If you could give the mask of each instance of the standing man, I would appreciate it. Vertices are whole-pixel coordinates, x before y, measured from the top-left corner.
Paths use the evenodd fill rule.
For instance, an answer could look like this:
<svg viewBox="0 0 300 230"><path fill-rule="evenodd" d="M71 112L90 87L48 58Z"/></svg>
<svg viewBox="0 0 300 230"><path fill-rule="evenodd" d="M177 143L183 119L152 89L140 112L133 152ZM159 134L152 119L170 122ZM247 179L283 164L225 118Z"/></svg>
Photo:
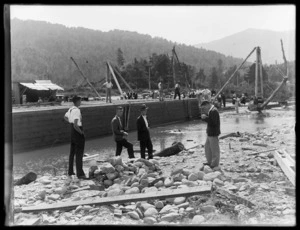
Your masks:
<svg viewBox="0 0 300 230"><path fill-rule="evenodd" d="M221 96L223 102L223 106L225 109L226 103L226 98L224 93L222 91Z"/></svg>
<svg viewBox="0 0 300 230"><path fill-rule="evenodd" d="M76 173L78 178L81 179L87 179L83 170L83 158L85 143L85 137L82 125L82 119L81 112L79 108L81 104L81 98L75 95L72 99L74 106L70 108L67 112L64 117L65 120L71 124L70 126L71 130L71 146L69 158L69 162L68 175L70 176L75 175L73 168L74 160L74 156L76 156Z"/></svg>
<svg viewBox="0 0 300 230"><path fill-rule="evenodd" d="M163 89L161 81L160 80L158 84L159 96L159 101L163 101Z"/></svg>
<svg viewBox="0 0 300 230"><path fill-rule="evenodd" d="M181 99L180 90L180 86L178 81L177 84L175 86L175 91L174 98L175 100L178 94L179 97L179 101Z"/></svg>
<svg viewBox="0 0 300 230"><path fill-rule="evenodd" d="M111 98L111 90L113 86L113 85L110 79L107 79L109 80L102 85L105 85L106 87L106 103L112 103Z"/></svg>
<svg viewBox="0 0 300 230"><path fill-rule="evenodd" d="M113 134L115 142L116 142L116 156L120 156L122 151L122 148L123 146L128 149L127 150L129 158L134 158L133 144L132 144L129 142L127 140L128 133L124 131L123 125L122 125L120 117L122 116L123 112L123 107L119 106L118 106L116 110L116 116L112 119L111 124Z"/></svg>
<svg viewBox="0 0 300 230"><path fill-rule="evenodd" d="M207 122L207 137L205 145L205 154L207 161L207 162L203 164L206 165L210 166L213 170L217 170L219 168L220 154L219 141L218 137L220 133L220 119L218 110L208 101L203 101L201 104L201 108L202 114L201 116L202 120L203 120Z"/></svg>
<svg viewBox="0 0 300 230"><path fill-rule="evenodd" d="M137 129L138 139L140 142L141 158L144 158L145 160L145 150L147 147L148 153L148 159L153 159L153 153L152 155L153 149L153 147L152 142L150 136L149 127L149 123L146 115L147 113L148 107L144 104L143 104L140 109L141 113L137 120Z"/></svg>

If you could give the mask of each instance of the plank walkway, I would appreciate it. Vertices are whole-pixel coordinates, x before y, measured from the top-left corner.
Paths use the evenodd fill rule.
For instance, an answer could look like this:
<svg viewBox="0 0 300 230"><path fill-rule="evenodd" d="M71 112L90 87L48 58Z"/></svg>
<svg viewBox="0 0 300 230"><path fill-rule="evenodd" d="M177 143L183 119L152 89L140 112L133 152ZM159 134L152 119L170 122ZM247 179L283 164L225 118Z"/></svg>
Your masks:
<svg viewBox="0 0 300 230"><path fill-rule="evenodd" d="M177 197L198 195L205 194L211 194L211 186L202 186L200 187L192 187L180 189L175 189L173 190L169 189L166 191L162 191L147 193L131 194L119 196L110 197L98 198L92 201L87 200L77 201L63 202L59 202L54 204L25 207L22 208L22 212L28 212L47 211L54 210L71 209L75 208L80 205L102 205L117 204L121 204L129 202L133 202L149 200L154 199L161 199Z"/></svg>
<svg viewBox="0 0 300 230"><path fill-rule="evenodd" d="M281 168L282 170L288 178L293 185L295 186L295 162L289 155L286 151L282 150L277 150L279 151L275 151L274 156L278 164Z"/></svg>

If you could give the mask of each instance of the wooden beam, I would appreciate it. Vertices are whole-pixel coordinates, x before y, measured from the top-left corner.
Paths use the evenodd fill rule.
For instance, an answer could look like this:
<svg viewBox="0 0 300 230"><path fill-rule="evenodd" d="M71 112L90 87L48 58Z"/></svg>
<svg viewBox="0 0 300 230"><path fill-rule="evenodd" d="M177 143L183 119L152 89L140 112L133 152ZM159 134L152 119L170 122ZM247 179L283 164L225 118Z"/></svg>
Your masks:
<svg viewBox="0 0 300 230"><path fill-rule="evenodd" d="M242 204L250 208L251 208L255 206L256 205L246 199L238 196L234 194L230 193L232 192L226 191L226 190L221 188L217 188L216 191L216 192L221 194L222 195L226 196L228 199L235 200L238 204Z"/></svg>
<svg viewBox="0 0 300 230"><path fill-rule="evenodd" d="M255 73L255 97L258 97L258 79L259 81L258 74L259 74L258 70L259 66L258 67L259 59L259 47L257 47L256 52L256 58Z"/></svg>
<svg viewBox="0 0 300 230"><path fill-rule="evenodd" d="M128 88L130 91L133 91L131 87L129 85L121 75L119 71L113 66L112 67L113 69L117 74L123 82Z"/></svg>
<svg viewBox="0 0 300 230"><path fill-rule="evenodd" d="M216 100L218 96L230 81L235 75L238 70L242 67L247 60L256 49L258 47L255 47L245 59L241 64L234 72L226 82L216 95L215 94L214 100Z"/></svg>
<svg viewBox="0 0 300 230"><path fill-rule="evenodd" d="M263 89L263 79L262 64L261 53L261 49L259 49L259 65L260 77L261 91L261 97L264 98Z"/></svg>
<svg viewBox="0 0 300 230"><path fill-rule="evenodd" d="M118 81L110 64L109 63L108 61L107 64L111 73L116 84L118 88L121 95L121 97L123 97L123 93Z"/></svg>
<svg viewBox="0 0 300 230"><path fill-rule="evenodd" d="M294 172L293 168L295 169L295 161L290 161L290 159L286 157L283 156L286 154L280 155L278 151L275 151L274 156L274 157L284 173L288 178L293 185L295 186L295 171Z"/></svg>
<svg viewBox="0 0 300 230"><path fill-rule="evenodd" d="M100 155L98 154L93 154L95 155L91 155L89 156L83 157L83 161L85 161L96 157Z"/></svg>
<svg viewBox="0 0 300 230"><path fill-rule="evenodd" d="M131 194L111 197L97 198L92 201L86 200L66 202L59 202L54 204L25 207L22 208L22 212L28 212L47 211L61 209L59 210L68 209L73 209L80 205L102 205L117 204L121 204L129 202L134 202L147 200L158 199L163 199L176 197L189 196L205 194L211 194L211 186L202 186L200 187L192 187L180 189L173 189L175 190L167 189L166 191L162 191L147 193Z"/></svg>
<svg viewBox="0 0 300 230"><path fill-rule="evenodd" d="M258 154L267 152L276 150L278 148L274 148L272 149L266 150L254 152L253 153L249 153L246 155L258 155Z"/></svg>

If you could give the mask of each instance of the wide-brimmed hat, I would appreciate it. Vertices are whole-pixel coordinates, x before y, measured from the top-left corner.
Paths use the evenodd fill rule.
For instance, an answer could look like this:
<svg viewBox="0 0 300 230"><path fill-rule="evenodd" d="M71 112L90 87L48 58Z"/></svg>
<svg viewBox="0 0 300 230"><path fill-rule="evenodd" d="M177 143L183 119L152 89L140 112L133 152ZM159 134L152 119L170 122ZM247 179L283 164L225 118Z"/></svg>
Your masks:
<svg viewBox="0 0 300 230"><path fill-rule="evenodd" d="M144 111L145 110L149 108L145 105L147 104L142 104L140 110L140 111Z"/></svg>

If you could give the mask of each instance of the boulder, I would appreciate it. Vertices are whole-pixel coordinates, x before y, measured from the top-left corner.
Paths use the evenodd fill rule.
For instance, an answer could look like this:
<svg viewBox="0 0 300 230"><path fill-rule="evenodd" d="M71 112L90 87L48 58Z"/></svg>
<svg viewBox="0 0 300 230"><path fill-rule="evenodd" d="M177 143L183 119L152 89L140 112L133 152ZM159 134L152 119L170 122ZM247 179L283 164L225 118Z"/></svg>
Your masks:
<svg viewBox="0 0 300 230"><path fill-rule="evenodd" d="M150 208L154 208L155 206L146 202L142 202L144 203L140 203L140 205L142 209L144 212L148 209Z"/></svg>
<svg viewBox="0 0 300 230"><path fill-rule="evenodd" d="M117 178L118 176L118 172L115 172L111 173L107 173L106 175L109 180L113 180Z"/></svg>
<svg viewBox="0 0 300 230"><path fill-rule="evenodd" d="M157 201L155 204L155 208L160 209L162 209L164 207L164 203L161 201Z"/></svg>
<svg viewBox="0 0 300 230"><path fill-rule="evenodd" d="M109 163L104 163L102 167L101 168L101 172L102 170L105 174L109 173L111 173L115 172L115 168Z"/></svg>
<svg viewBox="0 0 300 230"><path fill-rule="evenodd" d="M54 201L59 199L60 197L60 195L58 194L52 194L49 196L48 197L49 200L54 200Z"/></svg>
<svg viewBox="0 0 300 230"><path fill-rule="evenodd" d="M169 187L173 185L174 182L172 177L167 177L164 182L165 187Z"/></svg>
<svg viewBox="0 0 300 230"><path fill-rule="evenodd" d="M119 172L123 172L124 171L124 167L121 165L116 165L115 168L116 171Z"/></svg>
<svg viewBox="0 0 300 230"><path fill-rule="evenodd" d="M184 202L186 203L182 203L176 206L178 208L185 208L189 207L189 202Z"/></svg>
<svg viewBox="0 0 300 230"><path fill-rule="evenodd" d="M42 191L39 191L38 195L43 201L45 199L46 195L46 190L41 190Z"/></svg>
<svg viewBox="0 0 300 230"><path fill-rule="evenodd" d="M165 221L170 222L174 220L175 219L180 216L178 213L173 212L162 216L161 219L161 221Z"/></svg>
<svg viewBox="0 0 300 230"><path fill-rule="evenodd" d="M132 212L128 212L128 214L132 219L139 220L140 218L139 214L135 211L130 211Z"/></svg>
<svg viewBox="0 0 300 230"><path fill-rule="evenodd" d="M174 204L177 205L184 203L186 199L186 197L176 197L174 200Z"/></svg>
<svg viewBox="0 0 300 230"><path fill-rule="evenodd" d="M135 182L131 184L131 188L136 187L140 186L139 185L139 183L137 182Z"/></svg>
<svg viewBox="0 0 300 230"><path fill-rule="evenodd" d="M148 179L141 179L139 184L145 187L148 187L148 183L149 185Z"/></svg>
<svg viewBox="0 0 300 230"><path fill-rule="evenodd" d="M175 182L183 181L181 180L186 178L187 177L180 173L173 176L174 183Z"/></svg>
<svg viewBox="0 0 300 230"><path fill-rule="evenodd" d="M187 175L188 177L190 173L191 175L191 172L189 170L185 169L183 169L182 172L183 175L187 177Z"/></svg>
<svg viewBox="0 0 300 230"><path fill-rule="evenodd" d="M157 218L151 217L145 217L143 220L144 223L147 224L151 224L151 225L157 222L156 219Z"/></svg>
<svg viewBox="0 0 300 230"><path fill-rule="evenodd" d="M157 188L164 186L164 182L160 180L161 181L159 181L153 185Z"/></svg>
<svg viewBox="0 0 300 230"><path fill-rule="evenodd" d="M198 179L198 175L194 173L192 173L188 176L188 180L191 181L196 181Z"/></svg>
<svg viewBox="0 0 300 230"><path fill-rule="evenodd" d="M151 207L152 208L148 208L144 213L144 216L147 217L154 216L158 214L158 212L155 208Z"/></svg>
<svg viewBox="0 0 300 230"><path fill-rule="evenodd" d="M217 178L216 177L213 181L213 185L214 184L218 186L223 186L224 184L224 182Z"/></svg>
<svg viewBox="0 0 300 230"><path fill-rule="evenodd" d="M43 184L44 185L46 185L51 184L51 180L49 180L49 177L45 176L43 178L42 176L39 180L39 182Z"/></svg>
<svg viewBox="0 0 300 230"><path fill-rule="evenodd" d="M212 181L216 178L218 178L221 174L221 172L217 171L209 173L208 173L204 175L203 180L206 181Z"/></svg>
<svg viewBox="0 0 300 230"><path fill-rule="evenodd" d="M147 175L146 172L147 171L143 168L139 168L138 171L137 176L140 177L145 174Z"/></svg>
<svg viewBox="0 0 300 230"><path fill-rule="evenodd" d="M104 182L104 185L109 186L110 186L114 183L113 182L112 180L104 180L103 184Z"/></svg>
<svg viewBox="0 0 300 230"><path fill-rule="evenodd" d="M125 191L125 194L136 194L140 193L140 191L138 187L135 187L131 188Z"/></svg>
<svg viewBox="0 0 300 230"><path fill-rule="evenodd" d="M203 170L205 174L213 172L213 170L207 165L205 165Z"/></svg>
<svg viewBox="0 0 300 230"><path fill-rule="evenodd" d="M151 166L154 164L152 163L148 160L146 159L140 158L135 161L137 162L141 162L145 164L147 166Z"/></svg>
<svg viewBox="0 0 300 230"><path fill-rule="evenodd" d="M203 178L205 174L203 171L198 171L196 174L198 178L198 180L203 180Z"/></svg>
<svg viewBox="0 0 300 230"><path fill-rule="evenodd" d="M95 176L95 171L98 170L98 166L93 165L93 167L92 165L89 169L89 178L94 178Z"/></svg>
<svg viewBox="0 0 300 230"><path fill-rule="evenodd" d="M200 209L205 212L214 212L216 209L216 207L212 205L203 205L205 206L200 206Z"/></svg>
<svg viewBox="0 0 300 230"><path fill-rule="evenodd" d="M172 205L167 204L167 205L162 208L159 213L162 214L169 212L170 210L174 208Z"/></svg>
<svg viewBox="0 0 300 230"><path fill-rule="evenodd" d="M192 224L200 224L204 222L205 220L205 218L201 215L195 215L192 220Z"/></svg>
<svg viewBox="0 0 300 230"><path fill-rule="evenodd" d="M124 193L124 191L120 189L111 189L113 190L109 190L107 193L107 197L117 196L125 194Z"/></svg>
<svg viewBox="0 0 300 230"><path fill-rule="evenodd" d="M135 162L132 164L138 168L141 168L144 164L141 162Z"/></svg>

